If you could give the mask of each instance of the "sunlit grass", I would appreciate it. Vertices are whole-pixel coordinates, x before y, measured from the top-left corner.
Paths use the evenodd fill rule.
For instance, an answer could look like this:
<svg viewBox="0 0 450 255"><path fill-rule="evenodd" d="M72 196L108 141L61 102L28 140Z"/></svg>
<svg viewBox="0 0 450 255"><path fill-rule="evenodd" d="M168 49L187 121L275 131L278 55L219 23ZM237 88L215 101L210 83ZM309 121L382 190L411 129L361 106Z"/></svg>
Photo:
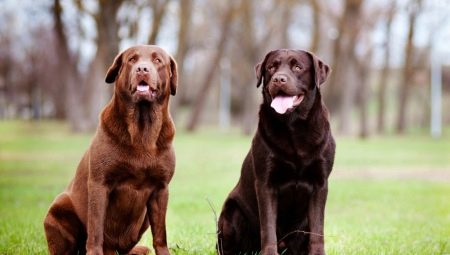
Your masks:
<svg viewBox="0 0 450 255"><path fill-rule="evenodd" d="M330 180L330 189L326 215L326 254L450 254L450 180L430 181L405 178L384 178L385 174L395 169L406 173L419 171L425 178L428 171L439 171L445 178L450 170L450 138L434 140L422 135L398 137L377 137L364 141L348 138L337 138L337 156L334 170ZM92 134L75 135L70 133L66 125L56 122L33 123L32 122L0 122L0 254L47 254L42 222L48 207L56 195L62 191L72 177L78 162L91 140ZM177 159L176 173L170 185L170 198L167 219L169 245L174 254L215 254L215 219L209 201L218 213L227 194L236 183L240 173L240 165L250 146L251 137L242 136L236 132L227 133L210 130L205 130L197 134L177 133L175 144ZM374 179L363 178L359 173L368 169L378 171L382 178ZM150 236L148 232L141 243L151 245Z"/></svg>

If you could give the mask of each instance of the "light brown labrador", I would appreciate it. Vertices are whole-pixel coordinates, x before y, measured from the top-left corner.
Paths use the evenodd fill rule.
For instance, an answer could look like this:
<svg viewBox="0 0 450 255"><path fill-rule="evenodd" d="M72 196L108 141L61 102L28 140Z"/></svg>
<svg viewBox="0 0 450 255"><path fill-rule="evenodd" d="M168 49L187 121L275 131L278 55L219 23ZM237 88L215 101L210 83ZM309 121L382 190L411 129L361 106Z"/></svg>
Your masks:
<svg viewBox="0 0 450 255"><path fill-rule="evenodd" d="M117 254L148 254L149 248L136 245L147 228L151 226L153 237L153 246L157 255L168 255L165 219L168 200L168 185L173 175L175 166L175 155L172 145L175 129L168 108L170 94L175 95L177 87L177 74L176 61L162 49L156 46L141 45L127 49L116 57L106 76L106 83L115 83L114 94L111 100L101 113L99 126L91 144L79 163L75 176L65 191L57 197L51 206L44 222L46 236L50 254Z"/></svg>

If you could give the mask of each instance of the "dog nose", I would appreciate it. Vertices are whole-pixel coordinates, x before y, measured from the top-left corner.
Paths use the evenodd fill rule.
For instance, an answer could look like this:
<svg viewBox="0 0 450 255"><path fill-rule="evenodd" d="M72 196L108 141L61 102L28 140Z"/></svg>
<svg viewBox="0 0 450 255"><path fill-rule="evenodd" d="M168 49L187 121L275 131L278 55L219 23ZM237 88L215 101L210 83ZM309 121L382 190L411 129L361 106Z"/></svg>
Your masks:
<svg viewBox="0 0 450 255"><path fill-rule="evenodd" d="M287 83L287 76L283 74L275 74L272 78L272 82L278 85L283 85Z"/></svg>
<svg viewBox="0 0 450 255"><path fill-rule="evenodd" d="M137 65L136 72L139 73L148 73L150 69L149 66L145 65L139 65L138 67Z"/></svg>

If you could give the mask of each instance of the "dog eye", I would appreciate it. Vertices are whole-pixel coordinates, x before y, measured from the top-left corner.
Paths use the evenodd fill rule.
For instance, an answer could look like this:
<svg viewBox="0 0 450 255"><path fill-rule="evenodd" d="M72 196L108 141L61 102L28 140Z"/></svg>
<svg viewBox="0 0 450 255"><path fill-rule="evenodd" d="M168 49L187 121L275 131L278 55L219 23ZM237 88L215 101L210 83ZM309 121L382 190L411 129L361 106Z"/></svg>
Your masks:
<svg viewBox="0 0 450 255"><path fill-rule="evenodd" d="M299 71L303 69L300 65L296 65L295 67L294 65L294 70L297 71Z"/></svg>
<svg viewBox="0 0 450 255"><path fill-rule="evenodd" d="M163 63L162 62L162 60L158 58L156 58L152 61L157 64Z"/></svg>
<svg viewBox="0 0 450 255"><path fill-rule="evenodd" d="M137 59L135 56L133 56L129 58L129 62L135 63Z"/></svg>

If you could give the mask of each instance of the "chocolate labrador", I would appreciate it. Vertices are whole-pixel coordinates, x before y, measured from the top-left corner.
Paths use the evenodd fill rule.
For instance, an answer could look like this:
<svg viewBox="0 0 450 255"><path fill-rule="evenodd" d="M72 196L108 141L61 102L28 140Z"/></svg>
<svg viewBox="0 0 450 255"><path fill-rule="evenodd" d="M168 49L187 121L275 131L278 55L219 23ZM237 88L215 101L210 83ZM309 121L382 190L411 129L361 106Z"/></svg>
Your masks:
<svg viewBox="0 0 450 255"><path fill-rule="evenodd" d="M90 146L80 161L75 176L65 191L57 197L51 206L44 222L46 236L50 254L148 254L149 248L136 245L145 231L150 225L153 236L153 246L157 255L168 255L165 219L168 200L168 185L173 175L175 166L175 155L172 145L175 129L168 108L170 95L175 95L177 87L177 71L176 62L162 49L156 46L140 45L128 49L118 55L107 73L105 81L109 83L115 83L113 98L102 111L98 128Z"/></svg>
<svg viewBox="0 0 450 255"><path fill-rule="evenodd" d="M225 202L219 220L217 249L221 255L247 254L255 254L260 250L262 255L289 254L324 254L324 212L327 195L327 180L333 166L335 150L335 143L330 131L327 109L322 102L320 88L327 78L331 69L314 55L306 51L281 49L269 52L261 63L256 66L257 82L258 87L262 84L263 102L260 107L258 127L249 152L243 163L239 182L231 192Z"/></svg>

